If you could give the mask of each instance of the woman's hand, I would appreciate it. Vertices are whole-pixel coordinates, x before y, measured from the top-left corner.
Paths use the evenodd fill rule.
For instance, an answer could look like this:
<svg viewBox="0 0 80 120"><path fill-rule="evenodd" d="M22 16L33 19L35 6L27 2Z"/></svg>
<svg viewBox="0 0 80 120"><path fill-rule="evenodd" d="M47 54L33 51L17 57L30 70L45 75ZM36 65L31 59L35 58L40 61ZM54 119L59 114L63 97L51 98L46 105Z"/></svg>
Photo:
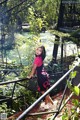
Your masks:
<svg viewBox="0 0 80 120"><path fill-rule="evenodd" d="M27 76L28 80L29 79L33 78L33 76Z"/></svg>
<svg viewBox="0 0 80 120"><path fill-rule="evenodd" d="M28 80L29 79L33 78L31 76L27 76Z"/></svg>

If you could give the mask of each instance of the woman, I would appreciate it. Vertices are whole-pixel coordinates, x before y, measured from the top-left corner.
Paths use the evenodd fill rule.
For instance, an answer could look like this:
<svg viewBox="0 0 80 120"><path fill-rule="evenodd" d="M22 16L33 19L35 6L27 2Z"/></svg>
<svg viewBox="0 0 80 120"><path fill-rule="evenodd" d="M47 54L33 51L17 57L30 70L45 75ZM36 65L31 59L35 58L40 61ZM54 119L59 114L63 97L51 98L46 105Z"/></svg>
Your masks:
<svg viewBox="0 0 80 120"><path fill-rule="evenodd" d="M37 76L38 80L37 78L38 84L38 91L40 91L42 95L43 94L44 94L46 90L50 87L49 78L47 73L44 69L43 64L44 58L45 60L46 54L45 47L43 46L39 47L36 49L35 55L35 58L33 64L32 70L29 76L28 77L29 79L33 77L36 72ZM47 95L45 98L44 102L45 100L45 102L41 104L41 107L44 107L46 110L48 108L49 109L51 104L52 106L53 104L53 102L50 96L51 95Z"/></svg>

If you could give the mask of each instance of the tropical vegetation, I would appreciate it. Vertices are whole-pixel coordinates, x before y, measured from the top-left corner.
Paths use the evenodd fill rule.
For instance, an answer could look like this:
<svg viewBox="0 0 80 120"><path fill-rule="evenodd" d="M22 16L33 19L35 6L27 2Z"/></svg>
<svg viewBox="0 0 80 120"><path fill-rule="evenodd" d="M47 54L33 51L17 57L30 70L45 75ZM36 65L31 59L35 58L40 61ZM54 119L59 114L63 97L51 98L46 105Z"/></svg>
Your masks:
<svg viewBox="0 0 80 120"><path fill-rule="evenodd" d="M36 46L41 45L41 41L40 34L42 32L48 31L50 33L55 36L57 36L57 39L60 40L62 39L63 43L61 44L65 44L65 42L67 42L71 41L77 45L77 52L75 55L79 56L80 55L79 51L80 43L80 28L74 31L69 33L60 31L57 30L57 26L59 17L60 6L61 0L1 0L0 3L0 37L1 41L0 46L0 52L1 56L0 63L1 70L0 73L0 82L11 81L26 78L28 74L29 74L31 70L31 66L34 56ZM0 94L3 96L12 96L13 98L12 91L14 91L14 98L19 96L23 96L21 98L17 99L15 99L9 103L5 102L6 103L1 103L0 108L0 113L5 112L3 111L7 112L8 116L12 115L14 113L25 109L35 101L40 95L39 93L35 91L31 91L31 90L27 88L30 83L29 82L31 81L23 81L21 87L19 83L18 85L17 83L16 88L14 84L0 85ZM62 119L65 120L78 120L78 114L74 112L77 105L80 109L80 104L77 100L75 101L74 102L75 108L71 110L72 117L67 115L67 110L65 109L66 112L63 115ZM80 95L80 90L76 85L73 89L72 84L68 83L68 87L78 95ZM50 61L54 60L53 59L53 56L51 56ZM53 45L55 42L55 40L52 40ZM72 79L72 76L76 76L75 73L71 76ZM37 85L35 81L33 85ZM58 41L57 44L60 44L60 41ZM70 15L67 14L68 18ZM15 91L12 89L15 88ZM76 9L80 9L80 7L78 8ZM61 68L57 70L61 70ZM45 42L46 44L46 39Z"/></svg>

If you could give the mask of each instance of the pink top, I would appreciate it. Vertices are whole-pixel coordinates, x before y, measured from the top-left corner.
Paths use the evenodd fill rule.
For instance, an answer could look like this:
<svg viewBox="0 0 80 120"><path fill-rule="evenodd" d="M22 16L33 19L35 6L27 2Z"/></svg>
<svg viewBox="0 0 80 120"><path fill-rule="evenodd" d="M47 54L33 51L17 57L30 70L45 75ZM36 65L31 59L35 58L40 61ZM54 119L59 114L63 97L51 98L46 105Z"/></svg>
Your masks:
<svg viewBox="0 0 80 120"><path fill-rule="evenodd" d="M38 56L36 58L35 56L34 63L32 63L37 65L37 67L40 67L43 63L42 57Z"/></svg>

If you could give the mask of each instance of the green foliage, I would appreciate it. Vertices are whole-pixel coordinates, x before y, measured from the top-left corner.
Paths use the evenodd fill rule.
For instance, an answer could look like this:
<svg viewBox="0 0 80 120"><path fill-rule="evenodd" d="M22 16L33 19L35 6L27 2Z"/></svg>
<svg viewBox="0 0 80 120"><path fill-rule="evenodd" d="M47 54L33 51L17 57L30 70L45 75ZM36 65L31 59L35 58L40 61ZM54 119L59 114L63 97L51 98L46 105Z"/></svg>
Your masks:
<svg viewBox="0 0 80 120"><path fill-rule="evenodd" d="M67 38L71 35L68 33L64 33L60 31L56 30L49 30L52 34L56 35L62 38L67 37Z"/></svg>
<svg viewBox="0 0 80 120"><path fill-rule="evenodd" d="M6 113L7 111L7 106L4 102L1 106L0 104L0 111L1 113L5 111Z"/></svg>
<svg viewBox="0 0 80 120"><path fill-rule="evenodd" d="M74 106L79 106L79 100L76 99L72 99L72 104L73 102Z"/></svg>
<svg viewBox="0 0 80 120"><path fill-rule="evenodd" d="M73 90L72 83L72 81L68 81L67 79L67 84L69 89L72 90Z"/></svg>
<svg viewBox="0 0 80 120"><path fill-rule="evenodd" d="M70 37L75 44L79 47L80 45L80 29L79 29L75 30L75 31L71 33Z"/></svg>
<svg viewBox="0 0 80 120"><path fill-rule="evenodd" d="M76 95L79 96L80 95L80 91L79 87L75 86L74 86L73 90Z"/></svg>
<svg viewBox="0 0 80 120"><path fill-rule="evenodd" d="M44 22L46 23L44 20L44 19L40 17L41 16L36 17L34 11L35 11L33 7L32 7L30 8L29 9L29 15L28 19L30 26L30 30L36 33L39 33L44 25ZM46 25L48 24L45 24L45 26Z"/></svg>
<svg viewBox="0 0 80 120"><path fill-rule="evenodd" d="M59 11L60 2L62 1L58 0L37 0L35 3L34 0L28 0L24 2L19 0L14 1L14 0L11 1L9 0L6 3L6 9L9 9L7 10L11 9L12 10L8 11L9 17L9 21L8 19L9 25L13 25L12 24L18 27L17 24L18 26L19 21L21 21L23 23L30 23L31 29L31 30L38 32L40 31L42 27L44 27L48 26L48 27L52 26L56 23L57 23ZM19 3L23 2L22 3L22 4Z"/></svg>
<svg viewBox="0 0 80 120"><path fill-rule="evenodd" d="M73 78L75 78L77 74L77 71L72 71L70 74L69 79L71 79L71 81L67 80L67 84L69 89L73 92L74 92L74 95L75 93L78 97L80 93L80 90L78 86L74 86L73 88L72 83Z"/></svg>
<svg viewBox="0 0 80 120"><path fill-rule="evenodd" d="M62 120L69 120L68 111L66 108L65 111L62 116Z"/></svg>
<svg viewBox="0 0 80 120"><path fill-rule="evenodd" d="M72 79L76 77L77 73L77 71L72 71L70 74L70 78Z"/></svg>
<svg viewBox="0 0 80 120"><path fill-rule="evenodd" d="M37 97L39 97L39 96L38 92L35 92L34 94L34 92L24 88L20 88L22 89L19 89L19 94L18 92L16 96L23 96L19 99L14 100L13 105L14 110L15 108L15 111L23 110L30 106L33 102L35 102ZM28 83L27 82L27 84L28 84Z"/></svg>
<svg viewBox="0 0 80 120"><path fill-rule="evenodd" d="M79 120L79 111L80 105L79 100L75 99L72 99L72 104L73 104L70 110L69 111L66 107L64 111L64 112L62 116L62 120Z"/></svg>
<svg viewBox="0 0 80 120"><path fill-rule="evenodd" d="M5 113L3 112L7 113L7 116L9 116L13 114L14 113L16 112L10 108L8 108L6 103L2 103L1 105L0 103L0 113Z"/></svg>
<svg viewBox="0 0 80 120"><path fill-rule="evenodd" d="M74 98L73 100L72 98L72 106L69 112L67 108L68 107L65 107L64 112L62 116L62 120L79 120L79 114L80 114L78 109L80 109L80 101L79 100ZM69 80L67 80L67 83L68 87L75 95L79 96L80 94L80 88L77 86L73 86L72 84L72 80L76 77L77 73L77 71L73 71L70 73ZM71 68L70 69L74 66L73 65L69 67ZM70 82L70 80L71 80L71 81Z"/></svg>
<svg viewBox="0 0 80 120"><path fill-rule="evenodd" d="M45 0L47 1L39 0L35 3L35 5L30 7L28 10L29 10L28 13L28 20L30 24L31 28L31 30L38 32L40 32L43 27L45 27L46 30L46 27L53 26L54 23L57 22L58 18L58 14L59 10L60 0L55 1L51 0Z"/></svg>
<svg viewBox="0 0 80 120"><path fill-rule="evenodd" d="M34 56L33 56L36 45L38 45L38 41L39 37L35 35L29 34L27 36L27 32L26 35L17 33L15 35L15 49L8 52L7 54L8 62L11 63L13 62L15 66L16 64L18 66L19 64L19 70L20 68L20 64L24 65L28 65L31 64L31 60L32 61Z"/></svg>

